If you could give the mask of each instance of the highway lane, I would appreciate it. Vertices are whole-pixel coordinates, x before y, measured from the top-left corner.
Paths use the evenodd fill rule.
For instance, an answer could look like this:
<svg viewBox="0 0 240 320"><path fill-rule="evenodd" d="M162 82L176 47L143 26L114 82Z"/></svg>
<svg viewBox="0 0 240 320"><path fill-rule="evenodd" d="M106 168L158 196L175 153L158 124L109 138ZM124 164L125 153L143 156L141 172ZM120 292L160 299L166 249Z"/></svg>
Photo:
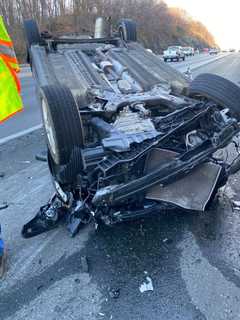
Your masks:
<svg viewBox="0 0 240 320"><path fill-rule="evenodd" d="M234 175L227 187L220 194L210 211L203 214L178 212L165 213L151 218L108 228L100 228L96 231L93 224L84 229L72 240L64 226L58 229L28 240L21 239L21 226L32 217L41 205L45 204L52 191L47 165L34 159L36 149L43 146L44 140L40 130L1 146L0 169L5 172L5 177L0 179L1 201L8 201L10 207L0 212L0 219L9 255L8 272L4 281L0 282L0 320L53 320L57 319L70 320L97 320L101 319L124 320L239 320L240 307L240 216L238 210L233 210L230 203L231 198L239 200L240 188L240 174ZM233 54L223 60L205 66L195 71L195 76L201 72L211 72L220 74L236 82L240 81L240 54ZM139 287L146 279L146 275L152 279L153 291L141 293ZM89 272L83 269L80 258L86 254L89 262Z"/></svg>
<svg viewBox="0 0 240 320"><path fill-rule="evenodd" d="M24 105L24 110L0 125L0 140L13 135L14 136L18 134L30 131L41 125L42 120L41 119L41 113L39 103L36 96L36 88L35 81L32 77L32 75L29 68L24 67L20 74L20 78L22 90L22 97Z"/></svg>
<svg viewBox="0 0 240 320"><path fill-rule="evenodd" d="M185 61L175 62L169 62L167 63L181 72L183 72L187 71L188 68L193 69L195 69L199 67L199 66L206 65L209 63L212 63L228 56L230 54L228 53L221 53L217 55L202 54L196 55L192 57L186 57Z"/></svg>
<svg viewBox="0 0 240 320"><path fill-rule="evenodd" d="M199 74L204 73L213 73L219 75L228 79L234 82L239 85L240 85L240 53L232 53L228 55L223 59L218 60L213 63L203 66L193 70L193 77L195 77Z"/></svg>
<svg viewBox="0 0 240 320"><path fill-rule="evenodd" d="M24 106L24 110L16 116L10 119L6 122L0 125L0 143L10 139L14 138L19 135L25 134L40 127L42 122L39 102L36 96L35 80L33 80L29 67L23 67L21 72L20 77L22 88L22 95ZM193 57L186 58L186 61L177 63L177 62L168 63L172 66L178 69L179 71L184 72L189 68L187 67L193 68L201 64L207 63L216 59L221 58L226 55L210 56L205 54L201 54Z"/></svg>

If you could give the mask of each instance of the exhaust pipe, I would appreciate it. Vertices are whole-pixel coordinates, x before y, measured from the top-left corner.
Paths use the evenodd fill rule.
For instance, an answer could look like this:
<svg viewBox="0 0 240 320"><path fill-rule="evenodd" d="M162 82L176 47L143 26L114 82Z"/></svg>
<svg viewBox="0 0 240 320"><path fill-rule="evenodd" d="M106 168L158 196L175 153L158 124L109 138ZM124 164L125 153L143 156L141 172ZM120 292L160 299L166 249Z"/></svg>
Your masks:
<svg viewBox="0 0 240 320"><path fill-rule="evenodd" d="M110 37L111 33L111 29L110 18L99 17L96 19L95 26L94 38L98 39L99 38L105 38Z"/></svg>

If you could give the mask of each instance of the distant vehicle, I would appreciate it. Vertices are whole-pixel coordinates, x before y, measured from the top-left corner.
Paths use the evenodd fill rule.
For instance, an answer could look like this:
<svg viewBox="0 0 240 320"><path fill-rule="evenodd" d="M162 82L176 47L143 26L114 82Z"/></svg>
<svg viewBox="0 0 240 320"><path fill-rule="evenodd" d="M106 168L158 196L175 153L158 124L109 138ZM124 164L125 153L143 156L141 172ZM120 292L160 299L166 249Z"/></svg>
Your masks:
<svg viewBox="0 0 240 320"><path fill-rule="evenodd" d="M200 53L199 49L195 49L195 53L194 51L195 54L200 54Z"/></svg>
<svg viewBox="0 0 240 320"><path fill-rule="evenodd" d="M202 51L204 53L209 53L209 48L203 48Z"/></svg>
<svg viewBox="0 0 240 320"><path fill-rule="evenodd" d="M185 60L185 54L182 47L180 46L171 46L166 50L164 51L163 56L164 61L167 62L167 60L173 61L174 60L180 61L180 59Z"/></svg>
<svg viewBox="0 0 240 320"><path fill-rule="evenodd" d="M193 47L183 47L183 51L185 54L185 56L194 56L194 52L195 54L194 49Z"/></svg>
<svg viewBox="0 0 240 320"><path fill-rule="evenodd" d="M228 52L236 52L236 49L232 48L228 50L230 51Z"/></svg>
<svg viewBox="0 0 240 320"><path fill-rule="evenodd" d="M219 50L216 48L211 48L209 51L210 56L211 55L214 55L219 53Z"/></svg>

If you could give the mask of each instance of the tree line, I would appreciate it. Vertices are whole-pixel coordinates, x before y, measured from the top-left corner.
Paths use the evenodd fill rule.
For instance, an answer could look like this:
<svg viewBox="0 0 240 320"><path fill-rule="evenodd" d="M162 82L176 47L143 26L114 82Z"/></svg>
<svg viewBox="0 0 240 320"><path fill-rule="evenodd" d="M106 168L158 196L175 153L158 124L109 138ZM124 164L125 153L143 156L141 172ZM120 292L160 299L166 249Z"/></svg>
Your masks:
<svg viewBox="0 0 240 320"><path fill-rule="evenodd" d="M214 38L207 29L201 22L193 20L185 11L178 8L169 8L165 2L160 0L0 0L0 14L3 16L10 34L14 42L16 52L21 62L25 60L25 41L23 29L23 20L31 18L37 21L41 30L48 30L57 35L64 33L87 33L93 34L94 28L94 22L97 16L109 16L115 28L120 18L131 18L137 22L139 40L147 47L160 54L168 45L177 45L192 46L196 48L212 47L216 45Z"/></svg>

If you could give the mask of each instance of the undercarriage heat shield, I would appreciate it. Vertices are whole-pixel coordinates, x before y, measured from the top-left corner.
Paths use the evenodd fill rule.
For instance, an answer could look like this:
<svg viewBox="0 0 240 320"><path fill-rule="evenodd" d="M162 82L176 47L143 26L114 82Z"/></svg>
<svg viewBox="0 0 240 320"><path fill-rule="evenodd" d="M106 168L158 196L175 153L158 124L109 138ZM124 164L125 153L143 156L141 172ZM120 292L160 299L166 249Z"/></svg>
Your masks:
<svg viewBox="0 0 240 320"><path fill-rule="evenodd" d="M208 162L200 165L194 169L186 176L166 186L156 185L149 189L146 194L146 199L162 201L174 204L185 209L191 210L204 211L218 182L221 171L221 167L216 164ZM158 149L152 149L146 162L145 171L147 173L152 172L155 168L167 163L170 160L177 156L177 153L168 150Z"/></svg>

